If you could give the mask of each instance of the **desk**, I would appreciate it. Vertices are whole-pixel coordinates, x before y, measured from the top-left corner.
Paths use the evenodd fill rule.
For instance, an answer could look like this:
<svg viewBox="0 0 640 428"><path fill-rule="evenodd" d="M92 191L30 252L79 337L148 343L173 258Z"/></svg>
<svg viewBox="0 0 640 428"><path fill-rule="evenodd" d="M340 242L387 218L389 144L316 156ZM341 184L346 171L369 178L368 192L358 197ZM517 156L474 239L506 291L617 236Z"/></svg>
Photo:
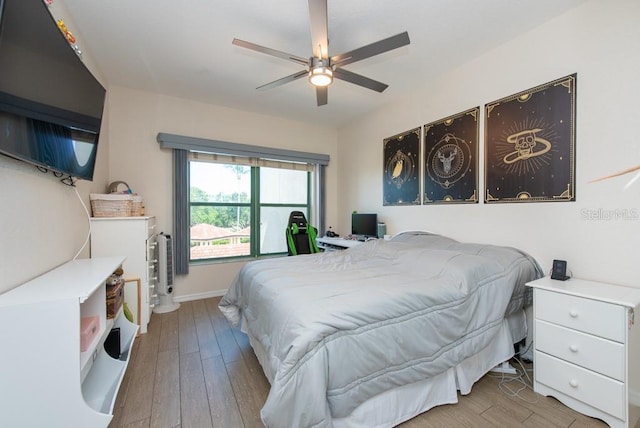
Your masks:
<svg viewBox="0 0 640 428"><path fill-rule="evenodd" d="M341 238L317 237L317 244L319 248L325 251L331 251L342 250L362 245L363 241L351 240Z"/></svg>

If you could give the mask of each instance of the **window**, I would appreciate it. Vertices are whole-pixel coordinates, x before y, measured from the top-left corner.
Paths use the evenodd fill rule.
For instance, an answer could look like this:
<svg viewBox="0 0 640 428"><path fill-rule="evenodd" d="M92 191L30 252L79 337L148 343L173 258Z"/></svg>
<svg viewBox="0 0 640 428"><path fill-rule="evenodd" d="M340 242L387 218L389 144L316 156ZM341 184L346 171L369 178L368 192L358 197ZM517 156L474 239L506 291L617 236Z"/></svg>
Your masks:
<svg viewBox="0 0 640 428"><path fill-rule="evenodd" d="M301 169L286 169L278 162L265 162L279 167L245 165L241 163L223 163L193 160L189 160L189 235L190 239L189 260L193 261L287 253L285 232L290 212L294 210L304 211L309 219L311 200L311 175L306 165L298 164Z"/></svg>
<svg viewBox="0 0 640 428"><path fill-rule="evenodd" d="M313 205L307 203L307 214L312 211L314 220L307 216L319 230L324 230L324 198L325 168L329 163L330 155L266 147L164 133L158 133L157 140L162 149L171 149L174 175L173 200L174 266L176 275L185 275L189 273L190 250L190 176L189 167L190 161L198 160L198 154L205 154L211 162L222 162L220 156L229 159L228 164L237 164L234 159L241 157L249 161L246 165L253 167L251 177L259 180L257 173L265 167L272 167L265 158L307 167L307 183L311 182L308 171L313 171L312 191L307 188L307 195L313 194ZM255 196L260 184L251 183L250 201L252 219L258 217L260 207ZM250 247L256 246L258 232L254 230ZM250 254L259 254L258 250L250 250ZM271 204L265 203L265 208L270 208ZM281 207L287 204L274 204ZM300 207L292 203L291 206Z"/></svg>

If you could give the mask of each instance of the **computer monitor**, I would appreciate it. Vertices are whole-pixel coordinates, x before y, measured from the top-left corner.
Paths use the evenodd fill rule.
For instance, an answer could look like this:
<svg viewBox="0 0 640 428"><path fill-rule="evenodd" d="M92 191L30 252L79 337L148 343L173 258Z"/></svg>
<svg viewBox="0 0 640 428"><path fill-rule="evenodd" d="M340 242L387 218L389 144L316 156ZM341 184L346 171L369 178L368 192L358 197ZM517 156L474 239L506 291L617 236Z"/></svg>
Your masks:
<svg viewBox="0 0 640 428"><path fill-rule="evenodd" d="M352 213L352 227L351 234L364 239L377 236L377 214L365 213Z"/></svg>

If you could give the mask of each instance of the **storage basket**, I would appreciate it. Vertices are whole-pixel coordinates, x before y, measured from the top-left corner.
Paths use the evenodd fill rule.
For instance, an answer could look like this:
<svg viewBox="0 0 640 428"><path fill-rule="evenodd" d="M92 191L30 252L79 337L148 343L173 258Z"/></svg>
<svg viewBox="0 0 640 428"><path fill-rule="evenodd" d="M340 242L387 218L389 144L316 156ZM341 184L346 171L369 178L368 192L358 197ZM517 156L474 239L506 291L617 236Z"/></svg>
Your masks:
<svg viewBox="0 0 640 428"><path fill-rule="evenodd" d="M132 204L131 209L131 216L140 216L144 215L143 202L143 200L141 196L135 195L131 195L131 200Z"/></svg>
<svg viewBox="0 0 640 428"><path fill-rule="evenodd" d="M93 217L127 217L132 215L133 203L132 195L126 194L90 194L90 200Z"/></svg>
<svg viewBox="0 0 640 428"><path fill-rule="evenodd" d="M107 319L113 319L117 314L119 310L122 305L124 298L124 291L123 282L121 281L113 285L106 284L106 314Z"/></svg>

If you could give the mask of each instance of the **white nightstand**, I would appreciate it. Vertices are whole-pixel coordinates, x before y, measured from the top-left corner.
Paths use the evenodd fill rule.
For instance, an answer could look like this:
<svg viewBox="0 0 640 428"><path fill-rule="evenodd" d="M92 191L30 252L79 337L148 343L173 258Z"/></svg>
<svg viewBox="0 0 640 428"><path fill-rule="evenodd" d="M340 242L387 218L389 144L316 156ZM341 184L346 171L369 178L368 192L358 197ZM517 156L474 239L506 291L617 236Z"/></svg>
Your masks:
<svg viewBox="0 0 640 428"><path fill-rule="evenodd" d="M541 394L554 397L575 410L603 420L612 427L635 427L640 420L640 326L634 325L634 313L640 304L640 289L572 278L566 281L557 281L547 277L526 284L534 289L534 390Z"/></svg>

